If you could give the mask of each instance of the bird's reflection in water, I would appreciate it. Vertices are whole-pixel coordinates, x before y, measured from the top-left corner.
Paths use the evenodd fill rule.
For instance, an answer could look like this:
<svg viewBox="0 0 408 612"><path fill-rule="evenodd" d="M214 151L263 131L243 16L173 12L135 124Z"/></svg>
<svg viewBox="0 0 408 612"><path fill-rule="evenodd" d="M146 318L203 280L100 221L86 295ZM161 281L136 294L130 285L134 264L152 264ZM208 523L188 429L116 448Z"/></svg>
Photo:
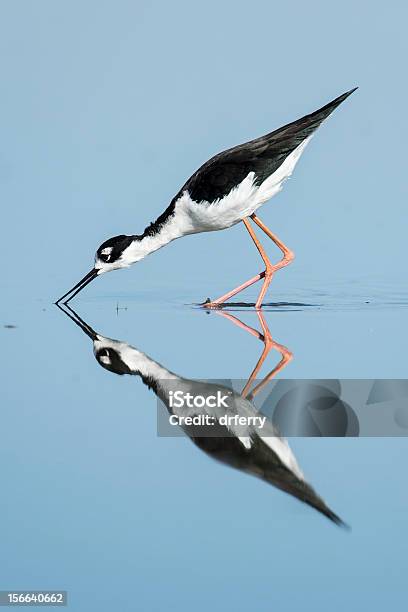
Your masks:
<svg viewBox="0 0 408 612"><path fill-rule="evenodd" d="M184 378L174 373L128 343L108 338L97 333L67 305L63 308L58 306L68 317L78 325L93 342L94 356L103 368L119 375L137 375L151 388L194 444L215 459L264 480L316 509L338 525L346 526L306 481L293 453L286 440L278 432L270 420L264 419L263 424L258 410L252 402L254 397L292 358L290 350L273 340L262 314L258 314L262 331L258 331L242 322L236 317L221 310L219 314L261 340L265 347L241 394L223 385ZM195 397L215 397L218 391L225 399L222 405L211 406L207 403L202 407L191 404L170 401L176 390L185 397L188 393ZM272 348L281 354L281 362L250 391L261 367ZM185 424L185 418L201 416L203 424ZM223 418L226 414L229 418L227 424ZM209 426L208 417L212 420Z"/></svg>

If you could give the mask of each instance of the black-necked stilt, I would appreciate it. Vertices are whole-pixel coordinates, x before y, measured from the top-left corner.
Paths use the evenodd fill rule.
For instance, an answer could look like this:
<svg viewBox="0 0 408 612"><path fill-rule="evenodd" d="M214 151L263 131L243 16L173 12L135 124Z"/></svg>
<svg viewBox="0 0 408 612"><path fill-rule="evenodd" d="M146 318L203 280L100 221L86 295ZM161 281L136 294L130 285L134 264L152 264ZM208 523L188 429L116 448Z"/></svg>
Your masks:
<svg viewBox="0 0 408 612"><path fill-rule="evenodd" d="M308 141L324 119L356 89L354 88L335 99L317 111L259 138L227 150L213 157L197 170L188 180L165 211L139 235L120 235L109 239L98 248L93 269L69 291L57 300L56 304L68 297L67 302L97 276L109 271L129 266L176 239L191 234L225 229L243 221L265 264L265 270L217 299L205 303L206 307L216 307L262 278L264 282L255 305L259 309L273 275L277 270L289 264L294 258L293 254L264 224L255 213L259 207L281 190L284 182L291 174ZM283 253L282 259L273 266L257 237L249 220L250 219L271 238Z"/></svg>
<svg viewBox="0 0 408 612"><path fill-rule="evenodd" d="M266 322L259 312L262 333L246 325L232 315L226 315L229 319L262 340L265 345L263 353L242 392L238 392L224 384L190 379L179 376L128 343L105 337L95 331L68 306L64 308L58 307L81 328L92 341L94 354L98 362L103 368L120 375L137 375L160 399L170 415L177 420L171 424L178 424L195 444L214 459L258 477L316 509L338 525L346 526L307 482L286 439L281 436L270 420L261 414L251 400L270 378L284 367L291 357L290 351L272 340ZM275 348L282 356L280 363L251 392L250 388L270 348ZM178 393L185 397L200 398L200 404L193 401L180 403ZM220 396L224 399L219 405L213 400Z"/></svg>

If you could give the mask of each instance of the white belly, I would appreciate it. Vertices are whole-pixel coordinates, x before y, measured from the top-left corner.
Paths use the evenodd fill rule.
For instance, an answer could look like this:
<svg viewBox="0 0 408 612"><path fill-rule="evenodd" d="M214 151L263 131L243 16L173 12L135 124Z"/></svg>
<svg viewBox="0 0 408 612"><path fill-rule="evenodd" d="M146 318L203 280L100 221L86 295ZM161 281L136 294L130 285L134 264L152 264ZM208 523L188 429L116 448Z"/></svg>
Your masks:
<svg viewBox="0 0 408 612"><path fill-rule="evenodd" d="M285 160L281 166L259 186L254 184L255 172L250 172L243 181L226 196L212 203L206 201L198 202L193 201L186 190L176 203L176 215L183 235L200 232L221 230L232 226L253 213L263 204L281 190L285 181L290 177L299 158L311 137L302 142Z"/></svg>

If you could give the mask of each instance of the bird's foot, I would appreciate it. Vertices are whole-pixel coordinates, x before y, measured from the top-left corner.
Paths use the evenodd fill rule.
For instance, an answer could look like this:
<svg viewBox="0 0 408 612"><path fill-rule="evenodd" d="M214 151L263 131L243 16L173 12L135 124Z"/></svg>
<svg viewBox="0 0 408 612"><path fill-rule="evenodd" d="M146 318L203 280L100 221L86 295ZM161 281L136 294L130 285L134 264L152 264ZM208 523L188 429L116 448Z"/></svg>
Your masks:
<svg viewBox="0 0 408 612"><path fill-rule="evenodd" d="M199 304L202 308L209 309L217 309L222 307L222 303L214 301L214 302L209 298L207 298L204 302Z"/></svg>

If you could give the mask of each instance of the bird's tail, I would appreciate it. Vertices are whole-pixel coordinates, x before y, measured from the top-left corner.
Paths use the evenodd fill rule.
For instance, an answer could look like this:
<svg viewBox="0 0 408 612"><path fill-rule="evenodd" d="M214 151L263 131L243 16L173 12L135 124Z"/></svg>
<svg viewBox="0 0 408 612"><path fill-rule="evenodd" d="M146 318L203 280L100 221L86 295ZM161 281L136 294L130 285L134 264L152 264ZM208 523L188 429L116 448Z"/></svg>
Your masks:
<svg viewBox="0 0 408 612"><path fill-rule="evenodd" d="M282 127L267 135L266 138L274 141L275 143L281 141L283 143L288 140L291 142L292 148L314 133L314 132L327 117L345 100L359 87L356 87L336 98L318 110Z"/></svg>
<svg viewBox="0 0 408 612"><path fill-rule="evenodd" d="M339 96L321 108L310 114L304 117L299 120L301 122L310 123L319 125L323 121L344 101L355 91L359 88L356 87Z"/></svg>

